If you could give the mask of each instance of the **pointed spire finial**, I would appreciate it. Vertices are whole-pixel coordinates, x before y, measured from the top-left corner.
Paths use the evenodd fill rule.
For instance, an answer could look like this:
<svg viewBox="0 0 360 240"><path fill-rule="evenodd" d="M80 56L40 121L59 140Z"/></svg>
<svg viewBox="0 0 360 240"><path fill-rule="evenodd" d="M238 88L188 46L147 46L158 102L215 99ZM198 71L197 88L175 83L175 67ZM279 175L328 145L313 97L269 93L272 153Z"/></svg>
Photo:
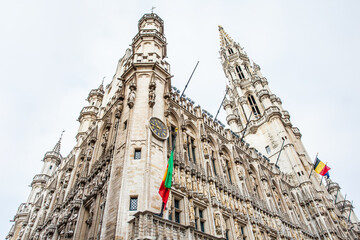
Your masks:
<svg viewBox="0 0 360 240"><path fill-rule="evenodd" d="M101 85L97 88L102 91L103 91L104 87L103 86L104 80L106 77L105 75L102 80Z"/></svg>
<svg viewBox="0 0 360 240"><path fill-rule="evenodd" d="M63 135L65 131L66 130L62 130L61 135L53 150L55 152L60 153L61 142Z"/></svg>
<svg viewBox="0 0 360 240"><path fill-rule="evenodd" d="M229 45L233 45L234 43L234 42L228 34L226 33L221 25L218 25L219 28L220 38L221 47L227 47Z"/></svg>

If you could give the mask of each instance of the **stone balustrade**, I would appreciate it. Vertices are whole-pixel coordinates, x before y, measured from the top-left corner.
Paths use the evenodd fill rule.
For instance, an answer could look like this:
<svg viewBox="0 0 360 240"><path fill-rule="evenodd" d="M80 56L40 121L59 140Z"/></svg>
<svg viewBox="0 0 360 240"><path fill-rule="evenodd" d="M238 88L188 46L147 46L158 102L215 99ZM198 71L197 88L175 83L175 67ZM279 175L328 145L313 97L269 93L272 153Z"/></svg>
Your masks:
<svg viewBox="0 0 360 240"><path fill-rule="evenodd" d="M38 174L36 175L35 175L31 184L31 185L39 183L43 183L46 184L50 177L51 176L49 176L45 174Z"/></svg>
<svg viewBox="0 0 360 240"><path fill-rule="evenodd" d="M211 240L219 240L225 238L220 238L210 235L206 233L195 230L193 226L188 225L188 226L173 222L162 218L149 211L142 212L138 212L135 214L133 219L129 221L131 227L129 233L129 239L154 239L163 240L168 239L177 240L188 239Z"/></svg>
<svg viewBox="0 0 360 240"><path fill-rule="evenodd" d="M84 107L81 111L80 116L82 117L83 115L90 114L95 114L96 116L97 112L98 114L99 108L95 106L88 106Z"/></svg>

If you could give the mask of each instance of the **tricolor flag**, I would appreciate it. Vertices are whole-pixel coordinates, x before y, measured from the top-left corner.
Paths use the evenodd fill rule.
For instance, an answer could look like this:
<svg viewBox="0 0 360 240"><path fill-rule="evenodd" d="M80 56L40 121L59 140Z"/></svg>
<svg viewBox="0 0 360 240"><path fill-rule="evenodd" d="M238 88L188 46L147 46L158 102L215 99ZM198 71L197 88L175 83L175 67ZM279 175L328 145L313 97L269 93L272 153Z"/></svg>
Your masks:
<svg viewBox="0 0 360 240"><path fill-rule="evenodd" d="M175 148L176 134L173 142L172 150L169 158L167 168L161 184L159 189L159 193L162 198L164 205L163 209L165 209L168 199L172 183L173 164L173 157Z"/></svg>
<svg viewBox="0 0 360 240"><path fill-rule="evenodd" d="M325 175L330 176L327 174L330 169L331 168L326 165L326 164L321 161L316 157L316 160L314 164L314 171L323 176Z"/></svg>

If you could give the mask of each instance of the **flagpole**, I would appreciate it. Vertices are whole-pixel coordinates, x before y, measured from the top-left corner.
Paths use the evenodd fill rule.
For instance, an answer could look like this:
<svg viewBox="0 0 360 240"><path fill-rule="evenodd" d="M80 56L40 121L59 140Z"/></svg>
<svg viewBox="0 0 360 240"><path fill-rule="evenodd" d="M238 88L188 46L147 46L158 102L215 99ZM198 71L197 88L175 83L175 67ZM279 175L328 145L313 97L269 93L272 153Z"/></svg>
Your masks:
<svg viewBox="0 0 360 240"><path fill-rule="evenodd" d="M343 213L345 205L346 198L347 194L345 194L345 196L343 206L341 211L341 215Z"/></svg>
<svg viewBox="0 0 360 240"><path fill-rule="evenodd" d="M199 61L198 61L189 79L186 85L185 86L183 91L180 97L180 100L182 96L183 96L186 89L195 71L199 63Z"/></svg>
<svg viewBox="0 0 360 240"><path fill-rule="evenodd" d="M222 105L223 105L223 103L225 99L230 88L228 87L225 94L220 106L219 107L219 108L214 119L214 123L216 120L218 115Z"/></svg>
<svg viewBox="0 0 360 240"><path fill-rule="evenodd" d="M314 168L314 163L313 163L310 174L309 175L309 180L310 178ZM315 160L315 163L318 155L318 154L317 152Z"/></svg>
<svg viewBox="0 0 360 240"><path fill-rule="evenodd" d="M324 176L322 175L320 183L320 187L322 185L322 181ZM329 162L326 162L325 166L327 166L327 163Z"/></svg>
<svg viewBox="0 0 360 240"><path fill-rule="evenodd" d="M350 218L352 210L353 202L354 201L352 201L349 214L348 221L349 222L350 222Z"/></svg>
<svg viewBox="0 0 360 240"><path fill-rule="evenodd" d="M277 158L277 160L275 164L276 167L279 160L280 155L283 149L284 144L285 140L285 138L284 138L282 143L281 150L280 148L279 154Z"/></svg>
<svg viewBox="0 0 360 240"><path fill-rule="evenodd" d="M172 144L172 148L171 152L173 152L175 150L176 144L176 140L178 129L179 128L175 128L175 134ZM162 203L161 212L159 214L155 214L156 216L163 217L163 213L165 206L165 204L163 200L162 199Z"/></svg>
<svg viewBox="0 0 360 240"><path fill-rule="evenodd" d="M246 125L243 131L243 134L240 140L241 141L242 141L245 135L248 125L250 122L250 121L252 114L252 110L251 112Z"/></svg>

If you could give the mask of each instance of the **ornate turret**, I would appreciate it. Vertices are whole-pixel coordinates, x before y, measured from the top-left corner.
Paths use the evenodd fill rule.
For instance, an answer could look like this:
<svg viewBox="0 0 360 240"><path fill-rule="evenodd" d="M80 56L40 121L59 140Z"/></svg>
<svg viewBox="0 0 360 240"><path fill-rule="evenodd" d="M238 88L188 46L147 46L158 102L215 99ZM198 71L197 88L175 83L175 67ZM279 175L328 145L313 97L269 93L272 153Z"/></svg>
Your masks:
<svg viewBox="0 0 360 240"><path fill-rule="evenodd" d="M85 135L86 132L92 124L96 121L100 106L101 106L104 94L103 83L103 81L100 86L96 89L92 89L89 94L87 100L89 104L89 105L84 107L81 111L78 121L80 122L78 133L76 136L77 141L79 142L81 136Z"/></svg>

